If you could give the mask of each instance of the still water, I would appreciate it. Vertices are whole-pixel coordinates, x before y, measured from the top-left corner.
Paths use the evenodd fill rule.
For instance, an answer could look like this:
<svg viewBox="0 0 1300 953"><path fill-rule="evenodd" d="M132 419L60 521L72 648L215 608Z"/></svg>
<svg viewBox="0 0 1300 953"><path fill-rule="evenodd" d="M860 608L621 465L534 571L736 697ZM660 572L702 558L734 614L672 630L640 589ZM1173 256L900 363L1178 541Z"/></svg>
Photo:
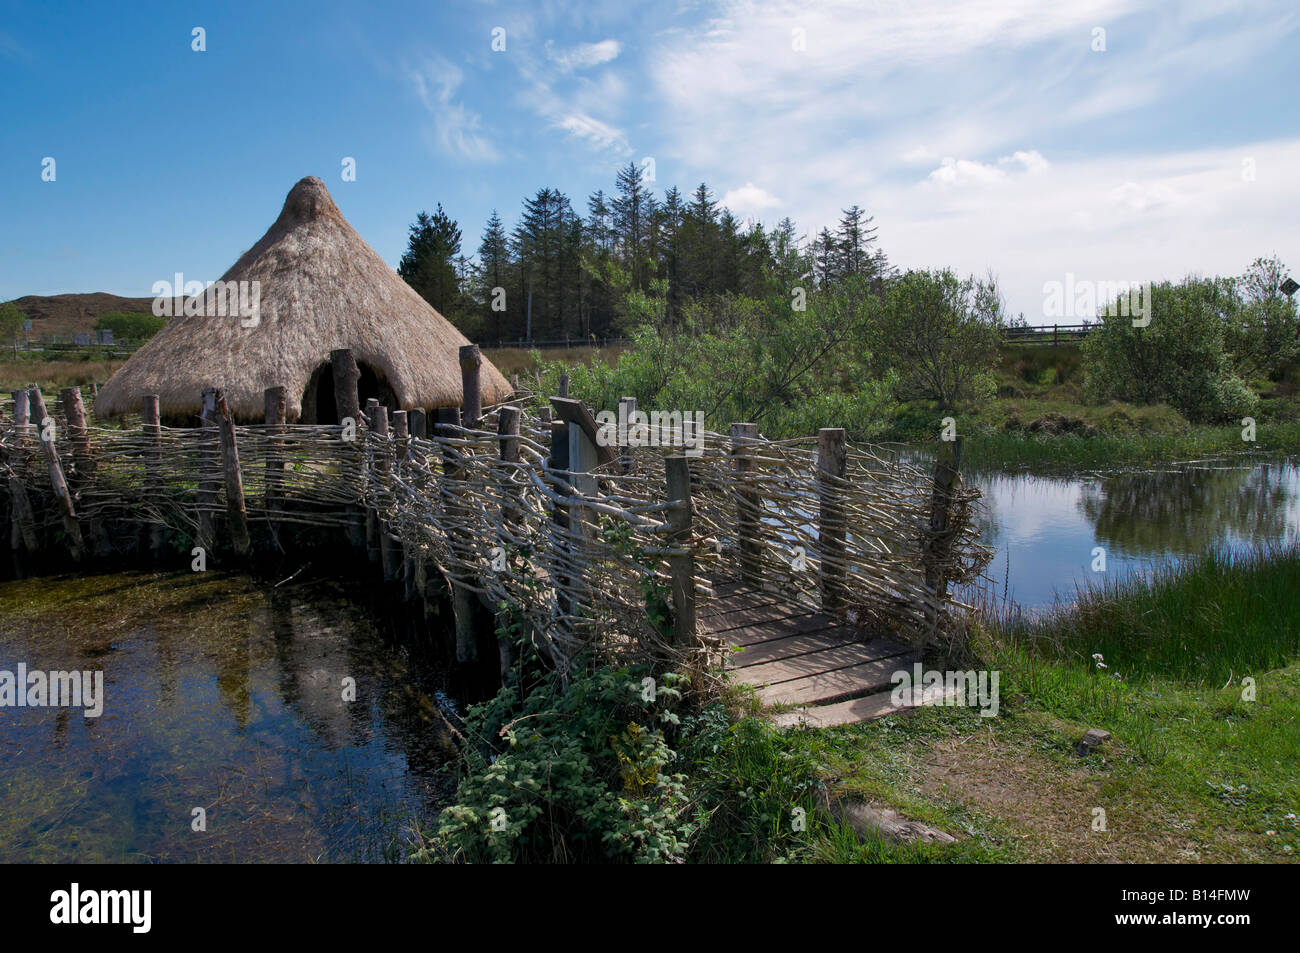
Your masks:
<svg viewBox="0 0 1300 953"><path fill-rule="evenodd" d="M1176 465L1147 471L1061 477L989 472L969 474L966 479L984 491L987 510L983 530L984 542L997 548L987 572L993 581L990 594L1032 609L1072 600L1077 589L1150 571L1213 548L1239 552L1256 546L1295 544L1300 533L1300 472L1295 458ZM1097 547L1105 551L1105 571L1093 571Z"/></svg>
<svg viewBox="0 0 1300 953"><path fill-rule="evenodd" d="M102 716L89 719L80 709L0 707L0 862L29 861L383 861L403 858L416 825L431 825L449 793L450 740L438 706L449 705L435 676L381 630L348 589L330 582L276 588L239 575L123 573L85 577L40 578L0 583L0 670L102 670L106 694ZM196 808L203 808L207 830L195 830ZM346 679L355 679L355 701L345 700Z"/></svg>

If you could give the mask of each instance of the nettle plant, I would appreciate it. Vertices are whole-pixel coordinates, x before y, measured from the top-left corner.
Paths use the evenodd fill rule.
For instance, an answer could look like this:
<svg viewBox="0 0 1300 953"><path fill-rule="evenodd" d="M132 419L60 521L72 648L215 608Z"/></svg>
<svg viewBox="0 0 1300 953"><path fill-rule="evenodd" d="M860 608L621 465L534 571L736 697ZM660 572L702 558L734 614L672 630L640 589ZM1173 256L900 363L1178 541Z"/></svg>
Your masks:
<svg viewBox="0 0 1300 953"><path fill-rule="evenodd" d="M672 673L652 677L648 667L601 667L564 685L558 675L550 672L526 691L510 685L489 702L469 709L465 724L467 775L458 788L457 803L442 812L438 833L415 859L448 859L472 862L585 861L681 862L695 829L683 775L670 771L676 756L668 737L676 731L686 678Z"/></svg>

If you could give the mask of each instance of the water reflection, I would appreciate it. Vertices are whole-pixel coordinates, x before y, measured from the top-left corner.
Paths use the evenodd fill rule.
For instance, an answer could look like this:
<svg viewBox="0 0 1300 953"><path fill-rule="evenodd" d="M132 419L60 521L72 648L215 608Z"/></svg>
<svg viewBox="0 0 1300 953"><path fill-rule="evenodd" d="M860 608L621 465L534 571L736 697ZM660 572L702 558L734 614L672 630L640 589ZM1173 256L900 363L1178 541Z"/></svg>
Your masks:
<svg viewBox="0 0 1300 953"><path fill-rule="evenodd" d="M373 860L400 856L412 824L430 818L447 797L450 741L432 700L442 685L420 659L394 647L347 591L329 583L273 590L240 576L127 574L0 583L0 669L103 669L106 707L98 720L67 709L0 709L0 861ZM207 809L207 831L191 831L192 808ZM356 702L344 701L343 678L356 679Z"/></svg>
<svg viewBox="0 0 1300 953"><path fill-rule="evenodd" d="M1293 459L1274 459L1234 465L1186 465L1145 472L1063 477L978 472L967 477L984 491L987 509L981 537L999 553L988 571L996 598L1006 597L1030 609L1051 605L1058 596L1070 600L1077 588L1140 573L1216 546L1236 551L1263 544L1294 544L1300 534L1300 474ZM1105 549L1105 574L1093 570L1096 546Z"/></svg>

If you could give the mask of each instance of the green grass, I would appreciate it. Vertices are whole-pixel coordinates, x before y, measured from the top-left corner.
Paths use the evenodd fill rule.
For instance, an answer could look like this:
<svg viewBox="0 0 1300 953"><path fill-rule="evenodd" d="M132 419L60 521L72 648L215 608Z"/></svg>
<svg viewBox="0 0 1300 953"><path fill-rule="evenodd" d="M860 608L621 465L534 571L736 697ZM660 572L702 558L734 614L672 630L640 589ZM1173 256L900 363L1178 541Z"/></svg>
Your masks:
<svg viewBox="0 0 1300 953"><path fill-rule="evenodd" d="M1127 678L1170 677L1198 685L1220 685L1237 674L1284 666L1300 657L1300 551L1291 549L1233 556L1212 552L1148 580L1134 578L1080 591L1076 602L1043 618L1017 617L999 622L998 637L1047 657L1087 664L1094 654L1101 654L1109 668Z"/></svg>
<svg viewBox="0 0 1300 953"><path fill-rule="evenodd" d="M839 861L1288 862L1300 855L1300 778L1294 770L1300 727L1300 556L1291 550L1241 557L1205 556L1151 580L1087 592L1078 604L1036 620L997 618L973 628L973 647L984 667L1001 673L999 716L985 719L969 708L928 708L842 729L795 731L786 736L794 760L816 760L841 794L888 805L963 838L956 845L919 848L858 843L842 829L819 828L807 858ZM1084 759L1074 754L1073 745L1090 726L1111 731L1112 741ZM1092 829L1096 808L1106 811L1107 830Z"/></svg>

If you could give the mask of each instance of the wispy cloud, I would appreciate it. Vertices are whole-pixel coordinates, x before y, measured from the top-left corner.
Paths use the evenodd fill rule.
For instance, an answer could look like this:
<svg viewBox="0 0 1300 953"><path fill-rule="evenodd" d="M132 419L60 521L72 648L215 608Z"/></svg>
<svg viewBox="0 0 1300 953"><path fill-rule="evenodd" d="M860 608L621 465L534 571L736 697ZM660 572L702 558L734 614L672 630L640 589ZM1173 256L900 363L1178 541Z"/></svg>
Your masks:
<svg viewBox="0 0 1300 953"><path fill-rule="evenodd" d="M552 43L548 42L546 47L548 58L564 72L588 68L612 61L617 58L622 48L621 42L613 39L607 39L593 43L587 43L563 50L556 49Z"/></svg>
<svg viewBox="0 0 1300 953"><path fill-rule="evenodd" d="M496 161L499 157L498 149L480 132L481 116L456 99L456 95L465 77L463 71L443 57L436 55L425 59L419 66L406 69L407 77L423 105L432 119L434 139L438 148L448 155L476 161Z"/></svg>

